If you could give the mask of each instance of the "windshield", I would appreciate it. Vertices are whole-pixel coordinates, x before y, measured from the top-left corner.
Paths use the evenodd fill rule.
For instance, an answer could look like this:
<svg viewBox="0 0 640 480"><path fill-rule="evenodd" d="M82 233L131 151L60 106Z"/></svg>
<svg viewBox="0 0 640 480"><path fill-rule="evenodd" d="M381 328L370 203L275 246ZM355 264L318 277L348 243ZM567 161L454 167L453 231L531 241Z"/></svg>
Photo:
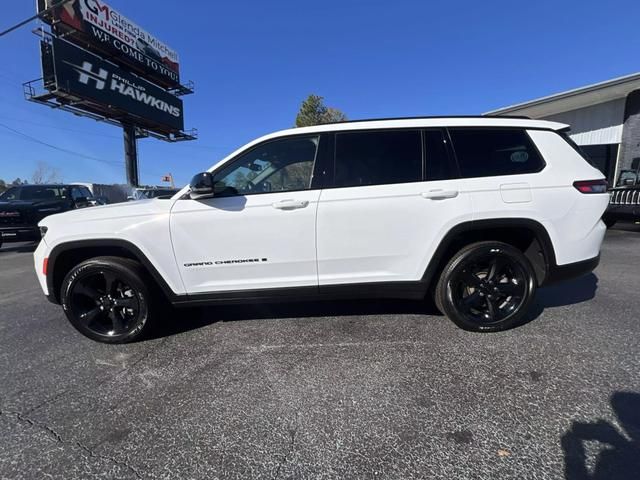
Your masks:
<svg viewBox="0 0 640 480"><path fill-rule="evenodd" d="M31 186L23 186L10 188L0 195L0 200L8 201L15 200L22 200L26 201L35 200L57 200L66 199L68 194L66 187L52 186L40 186L35 185Z"/></svg>

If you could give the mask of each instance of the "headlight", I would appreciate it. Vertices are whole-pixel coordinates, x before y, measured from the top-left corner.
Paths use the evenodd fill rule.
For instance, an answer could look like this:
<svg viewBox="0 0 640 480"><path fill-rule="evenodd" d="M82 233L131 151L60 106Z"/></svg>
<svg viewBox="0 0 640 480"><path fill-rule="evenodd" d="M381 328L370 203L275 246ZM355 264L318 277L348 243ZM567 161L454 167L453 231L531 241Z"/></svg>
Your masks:
<svg viewBox="0 0 640 480"><path fill-rule="evenodd" d="M57 212L61 210L59 207L50 207L52 208L48 208L38 209L39 214L40 213L48 213Z"/></svg>
<svg viewBox="0 0 640 480"><path fill-rule="evenodd" d="M41 238L44 238L48 230L48 227L42 226L41 227L40 225L39 230L40 228Z"/></svg>

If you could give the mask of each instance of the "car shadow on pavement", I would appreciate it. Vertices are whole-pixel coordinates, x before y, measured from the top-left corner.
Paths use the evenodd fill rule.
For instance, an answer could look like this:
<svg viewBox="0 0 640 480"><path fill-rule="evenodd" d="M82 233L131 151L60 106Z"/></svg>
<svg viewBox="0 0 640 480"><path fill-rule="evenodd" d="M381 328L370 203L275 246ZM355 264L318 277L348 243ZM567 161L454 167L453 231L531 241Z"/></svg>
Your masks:
<svg viewBox="0 0 640 480"><path fill-rule="evenodd" d="M250 304L175 309L164 318L161 326L154 338L173 335L204 327L220 321L237 321L271 319L281 319L350 316L385 315L441 315L432 302L399 300L375 299L377 300L356 300L289 302Z"/></svg>
<svg viewBox="0 0 640 480"><path fill-rule="evenodd" d="M611 480L634 479L639 478L640 474L640 394L631 392L615 392L610 399L611 406L617 418L616 425L601 419L589 423L579 422L573 422L571 428L560 438L565 458L565 468L564 472L566 480ZM594 462L588 458L588 451L593 452L593 448L587 449L587 441L590 447L598 445L598 452Z"/></svg>
<svg viewBox="0 0 640 480"><path fill-rule="evenodd" d="M528 323L536 319L548 308L574 305L588 301L594 298L596 294L598 286L598 278L594 273L589 274L569 281L546 287L540 288L537 292L536 298L531 308L530 313L527 319L524 323Z"/></svg>
<svg viewBox="0 0 640 480"><path fill-rule="evenodd" d="M386 315L422 315L443 316L431 301L417 301L375 299L377 300L355 300L266 303L175 309L168 309L161 326L152 338L156 338L173 335L204 327L220 321L231 321L320 317ZM578 304L594 298L598 285L598 279L593 273L578 279L538 290L538 294L527 318L520 325L534 321L548 308Z"/></svg>

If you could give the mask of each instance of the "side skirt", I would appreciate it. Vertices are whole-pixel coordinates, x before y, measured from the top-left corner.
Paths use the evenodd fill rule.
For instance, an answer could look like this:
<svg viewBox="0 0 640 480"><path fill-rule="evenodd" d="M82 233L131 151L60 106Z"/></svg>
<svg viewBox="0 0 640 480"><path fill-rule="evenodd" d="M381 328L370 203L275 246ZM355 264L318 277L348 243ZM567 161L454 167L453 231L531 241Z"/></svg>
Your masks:
<svg viewBox="0 0 640 480"><path fill-rule="evenodd" d="M174 296L171 300L173 305L177 307L187 307L213 305L256 303L295 302L348 299L369 299L374 298L423 300L427 292L426 284L422 282L393 282L383 283L373 283L300 287L231 291Z"/></svg>

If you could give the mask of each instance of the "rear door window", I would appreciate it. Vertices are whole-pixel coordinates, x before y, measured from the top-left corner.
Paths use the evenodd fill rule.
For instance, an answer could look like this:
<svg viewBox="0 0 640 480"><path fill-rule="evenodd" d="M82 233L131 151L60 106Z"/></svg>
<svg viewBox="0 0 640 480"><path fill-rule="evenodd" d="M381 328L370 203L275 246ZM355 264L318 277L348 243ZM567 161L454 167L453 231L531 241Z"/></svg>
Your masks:
<svg viewBox="0 0 640 480"><path fill-rule="evenodd" d="M527 133L523 129L454 128L449 130L462 178L512 175L538 172L544 168L544 162Z"/></svg>
<svg viewBox="0 0 640 480"><path fill-rule="evenodd" d="M335 187L344 187L405 183L422 181L422 147L421 132L417 130L397 130L393 131L374 131L339 133L336 135L335 158Z"/></svg>

